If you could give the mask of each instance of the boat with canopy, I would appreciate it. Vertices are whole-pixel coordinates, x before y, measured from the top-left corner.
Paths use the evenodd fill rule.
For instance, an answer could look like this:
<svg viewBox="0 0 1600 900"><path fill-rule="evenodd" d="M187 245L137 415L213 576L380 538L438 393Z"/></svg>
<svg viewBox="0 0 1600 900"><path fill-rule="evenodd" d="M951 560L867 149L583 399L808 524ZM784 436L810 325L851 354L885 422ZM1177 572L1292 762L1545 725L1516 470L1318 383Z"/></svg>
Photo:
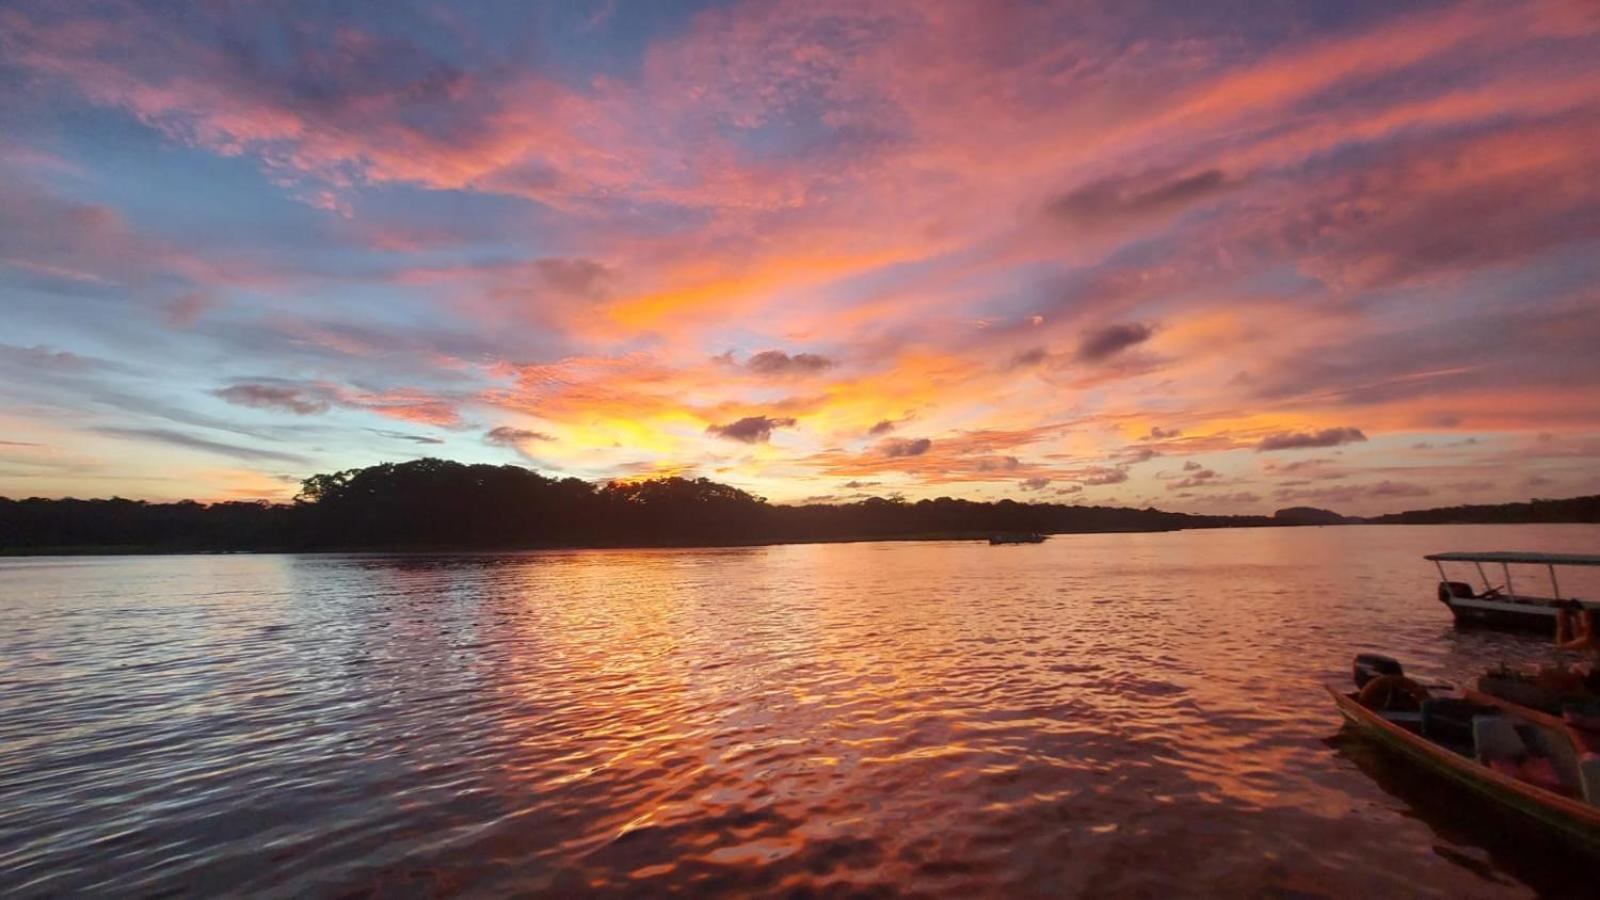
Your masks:
<svg viewBox="0 0 1600 900"><path fill-rule="evenodd" d="M1452 612L1458 624L1480 626L1508 630L1554 633L1557 610L1578 606L1600 610L1600 601L1562 596L1558 570L1564 567L1600 567L1600 555L1492 551L1488 552L1449 552L1426 555L1425 559L1435 563L1440 575L1437 596ZM1460 574L1467 565L1467 578L1475 571L1481 589L1470 582L1451 579L1451 571ZM1533 584L1548 579L1549 594ZM1514 571L1523 573L1520 583L1514 577ZM1538 567L1532 573L1525 567Z"/></svg>

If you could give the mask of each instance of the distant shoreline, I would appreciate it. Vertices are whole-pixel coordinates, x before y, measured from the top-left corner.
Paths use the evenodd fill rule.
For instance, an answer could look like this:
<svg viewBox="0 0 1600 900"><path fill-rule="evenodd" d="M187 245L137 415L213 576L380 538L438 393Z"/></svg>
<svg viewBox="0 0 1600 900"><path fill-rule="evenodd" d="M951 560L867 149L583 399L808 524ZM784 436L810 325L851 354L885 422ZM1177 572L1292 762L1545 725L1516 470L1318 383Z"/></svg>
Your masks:
<svg viewBox="0 0 1600 900"><path fill-rule="evenodd" d="M0 555L138 555L215 552L428 552L628 548L733 547L896 540L983 540L995 534L1147 533L1213 528L1333 525L1547 522L1600 522L1600 496L1420 510L1369 518L1348 517L1331 510L1302 506L1279 509L1271 515L1205 515L1142 508L999 500L867 498L849 503L777 505L741 489L702 478L669 477L628 482L591 483L574 478L554 479L520 466L459 463L428 458L311 476L294 502L153 503L116 499L0 499Z"/></svg>
<svg viewBox="0 0 1600 900"><path fill-rule="evenodd" d="M477 553L485 554L561 550L728 549L732 548L874 542L988 541L992 532L955 532L889 536L873 535L715 542L533 543L497 546L451 545L412 545L321 547L267 547L242 549L174 548L146 546L70 546L47 548L0 548L0 557L58 556L242 555L380 553L391 554ZM1213 529L1127 529L1092 531L1056 532L1052 534L1131 534Z"/></svg>
<svg viewBox="0 0 1600 900"><path fill-rule="evenodd" d="M992 533L957 532L892 536L871 535L811 538L807 539L674 543L549 543L496 546L449 545L420 546L414 545L321 547L268 547L237 549L187 548L131 545L123 546L0 547L0 558L59 557L289 555L379 554L390 555L482 555L550 551L589 550L703 550L858 543L934 542L938 541L987 542ZM1197 531L1411 526L1600 525L1591 521L1541 521L1495 522L1476 521L1408 522L1349 521L1340 523L1312 524L1283 523L1160 529L1126 529L1047 532L1050 537L1093 534L1160 534Z"/></svg>

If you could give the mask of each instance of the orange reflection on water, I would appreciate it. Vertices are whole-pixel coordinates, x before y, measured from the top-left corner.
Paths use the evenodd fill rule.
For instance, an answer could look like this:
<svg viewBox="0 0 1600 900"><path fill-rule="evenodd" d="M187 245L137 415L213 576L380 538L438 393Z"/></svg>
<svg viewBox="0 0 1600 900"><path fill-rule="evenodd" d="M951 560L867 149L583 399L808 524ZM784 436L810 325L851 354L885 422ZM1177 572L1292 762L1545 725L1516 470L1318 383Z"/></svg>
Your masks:
<svg viewBox="0 0 1600 900"><path fill-rule="evenodd" d="M6 861L36 884L63 892L86 885L87 859L128 872L127 889L154 893L200 879L225 891L317 892L320 887L498 893L690 892L1167 893L1198 885L1247 894L1319 887L1331 893L1477 891L1482 870L1535 883L1560 869L1531 865L1512 847L1429 816L1427 795L1386 793L1391 778L1342 744L1320 683L1345 680L1356 649L1386 650L1427 681L1471 674L1486 660L1547 658L1546 643L1452 629L1421 553L1484 541L1493 529L1347 527L1058 537L1035 547L940 542L670 551L599 551L439 557L307 556L2 565L27 600L5 599L11 623L0 768L11 795L0 822L20 837ZM1511 528L1497 541L1575 551L1597 536L1593 527ZM137 835L109 858L102 848L118 834ZM262 867L262 846L293 865Z"/></svg>

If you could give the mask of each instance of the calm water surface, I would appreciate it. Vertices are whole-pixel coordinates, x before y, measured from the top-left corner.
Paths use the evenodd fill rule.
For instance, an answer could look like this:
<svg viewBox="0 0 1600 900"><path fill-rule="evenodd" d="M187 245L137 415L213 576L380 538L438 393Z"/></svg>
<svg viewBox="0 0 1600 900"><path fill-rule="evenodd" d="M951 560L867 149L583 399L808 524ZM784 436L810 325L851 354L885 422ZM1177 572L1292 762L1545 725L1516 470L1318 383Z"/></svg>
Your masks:
<svg viewBox="0 0 1600 900"><path fill-rule="evenodd" d="M1600 550L1597 526L1367 527L1059 536L1040 546L893 543L714 550L549 552L486 556L226 556L0 559L0 893L17 896L87 892L424 895L815 892L949 895L1170 894L1520 896L1574 891L1569 863L1341 732L1321 682L1346 682L1355 649L1387 650L1426 678L1462 678L1493 662L1549 659L1547 642L1452 629L1421 553L1445 549Z"/></svg>

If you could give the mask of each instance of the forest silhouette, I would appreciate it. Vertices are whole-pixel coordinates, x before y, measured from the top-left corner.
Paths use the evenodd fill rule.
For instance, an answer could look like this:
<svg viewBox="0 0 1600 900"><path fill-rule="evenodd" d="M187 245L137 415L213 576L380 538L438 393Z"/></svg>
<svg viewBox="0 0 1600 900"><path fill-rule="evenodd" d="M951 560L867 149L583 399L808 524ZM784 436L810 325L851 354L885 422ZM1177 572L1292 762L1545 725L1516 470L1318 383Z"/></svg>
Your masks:
<svg viewBox="0 0 1600 900"><path fill-rule="evenodd" d="M942 498L913 502L875 497L844 504L776 505L740 489L706 479L674 477L595 484L575 478L553 479L517 465L464 464L430 458L315 475L305 480L295 502L152 503L132 500L0 499L0 551L29 552L504 549L546 547L683 546L889 539L979 538L999 533L1125 532L1364 521L1380 523L1600 521L1600 496L1417 511L1363 520L1336 516L1310 521L1287 509L1277 517L1191 515L1160 510Z"/></svg>

